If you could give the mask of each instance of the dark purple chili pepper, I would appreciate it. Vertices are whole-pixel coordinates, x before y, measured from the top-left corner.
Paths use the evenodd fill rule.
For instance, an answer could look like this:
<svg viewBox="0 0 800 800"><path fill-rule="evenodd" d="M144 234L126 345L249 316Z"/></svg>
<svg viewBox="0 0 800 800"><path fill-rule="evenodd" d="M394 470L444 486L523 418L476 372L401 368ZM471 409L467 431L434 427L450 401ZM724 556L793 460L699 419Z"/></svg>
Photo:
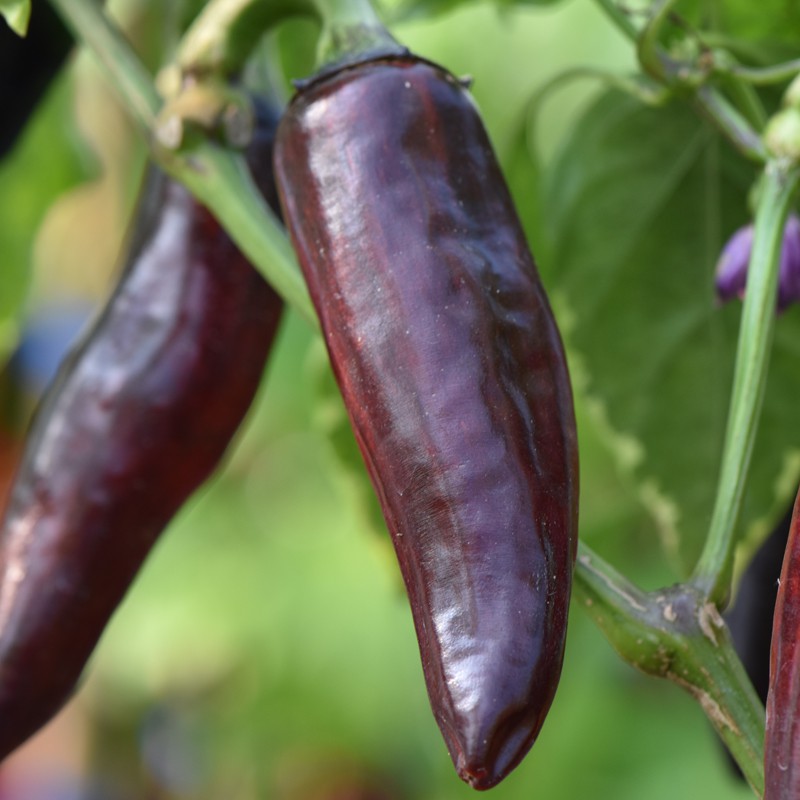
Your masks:
<svg viewBox="0 0 800 800"><path fill-rule="evenodd" d="M800 523L800 494L798 494L793 513L780 578L772 630L769 689L766 707L765 772L765 789L764 800L794 800L800 796L800 634Z"/></svg>
<svg viewBox="0 0 800 800"><path fill-rule="evenodd" d="M288 227L322 325L332 365L393 540L410 599L431 705L460 776L479 790L494 786L521 760L537 736L554 695L561 671L577 533L578 465L572 397L561 340L507 188L476 108L461 82L439 67L410 56L371 60L305 83L284 114L276 141L276 178Z"/></svg>
<svg viewBox="0 0 800 800"><path fill-rule="evenodd" d="M792 513L792 503L761 545L741 576L733 605L724 615L731 634L734 647L760 699L765 703L768 695L772 628L780 572L790 528ZM727 752L727 761L731 771L744 782L744 776L733 757Z"/></svg>
<svg viewBox="0 0 800 800"><path fill-rule="evenodd" d="M118 288L88 334L65 361L35 416L0 528L0 759L46 723L69 697L104 628L163 529L184 502L214 471L255 396L282 311L281 300L239 251L212 215L181 186L153 169L138 214L135 237ZM276 120L261 109L259 127L247 157L255 180L270 201L275 203L271 155Z"/></svg>

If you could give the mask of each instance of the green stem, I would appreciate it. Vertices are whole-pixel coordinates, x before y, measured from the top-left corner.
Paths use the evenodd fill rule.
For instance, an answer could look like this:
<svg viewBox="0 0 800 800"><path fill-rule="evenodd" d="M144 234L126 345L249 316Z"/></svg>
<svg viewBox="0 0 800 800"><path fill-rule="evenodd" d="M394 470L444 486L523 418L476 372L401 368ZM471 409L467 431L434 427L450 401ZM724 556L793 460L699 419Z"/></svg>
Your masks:
<svg viewBox="0 0 800 800"><path fill-rule="evenodd" d="M728 71L718 73L719 77L735 102L737 107L741 109L744 117L752 129L759 131L763 130L768 120L768 116L760 97L752 84L743 81Z"/></svg>
<svg viewBox="0 0 800 800"><path fill-rule="evenodd" d="M110 21L98 4L89 0L49 0L79 40L89 47L105 69L106 74L124 101L127 108L141 128L148 133L153 129L154 119L160 107L160 100L149 74L131 48L122 33Z"/></svg>
<svg viewBox="0 0 800 800"><path fill-rule="evenodd" d="M642 592L586 546L581 544L575 575L575 596L623 659L645 673L670 680L692 695L698 702L736 760L753 789L761 796L764 784L763 761L764 709L733 648L728 629L713 604L709 603L690 586L681 585L650 593Z"/></svg>
<svg viewBox="0 0 800 800"><path fill-rule="evenodd" d="M395 54L405 52L382 24L369 0L211 0L190 27L181 46L178 63L182 73L213 74L224 77L240 72L265 30L286 18L300 14L315 15L322 25L318 47L317 66L322 69L329 69L376 55Z"/></svg>
<svg viewBox="0 0 800 800"><path fill-rule="evenodd" d="M240 156L209 142L204 142L188 153L177 154L159 147L153 135L159 100L150 76L124 38L107 17L100 6L92 0L50 0L76 35L105 67L108 76L121 99L142 127L154 161L187 186L217 217L237 244L281 295L310 321L316 324L316 318L288 240L253 184Z"/></svg>
<svg viewBox="0 0 800 800"><path fill-rule="evenodd" d="M800 58L790 61L775 65L760 68L737 65L731 67L729 72L735 76L753 85L769 85L788 81L800 74Z"/></svg>
<svg viewBox="0 0 800 800"><path fill-rule="evenodd" d="M637 42L637 55L640 63L647 73L664 82L668 81L669 76L665 66L665 60L659 45L659 37L663 26L669 17L671 10L678 0L655 0L650 10L650 16L639 36Z"/></svg>
<svg viewBox="0 0 800 800"><path fill-rule="evenodd" d="M313 325L317 325L317 319L304 282L296 264L293 251L275 216L269 210L251 178L244 161L240 156L209 143L204 143L194 150L190 157L164 161L163 165L172 175L186 185L204 205L211 209L226 230L230 232L239 247L254 263L259 262L270 267L262 270L278 293Z"/></svg>
<svg viewBox="0 0 800 800"><path fill-rule="evenodd" d="M529 104L530 113L535 116L542 102L554 91L564 85L579 79L594 79L634 97L644 104L653 107L663 105L669 98L672 92L666 87L660 86L644 76L627 77L607 70L586 66L588 67L575 67L563 70L541 85L530 99Z"/></svg>
<svg viewBox="0 0 800 800"><path fill-rule="evenodd" d="M283 19L301 13L314 13L310 0L211 0L196 18L185 35L179 50L177 61L183 73L229 76L240 72L266 30Z"/></svg>
<svg viewBox="0 0 800 800"><path fill-rule="evenodd" d="M317 67L322 71L333 69L346 64L360 61L373 56L399 54L405 53L406 49L395 40L381 22L369 0L311 0L322 22L322 29L317 52Z"/></svg>
<svg viewBox="0 0 800 800"><path fill-rule="evenodd" d="M666 55L658 45L658 33L675 0L658 0L650 20L640 35L627 17L623 15L612 0L595 0L616 26L630 39L636 43L639 59L645 69L657 79L670 86L686 86L692 93L694 106L715 125L720 132L728 138L737 150L750 159L763 164L768 156L760 138L747 121L722 95L718 90L703 83L704 75L693 66L675 62Z"/></svg>
<svg viewBox="0 0 800 800"><path fill-rule="evenodd" d="M754 237L741 322L731 401L718 486L708 537L692 578L692 583L701 594L720 606L727 602L731 583L736 526L738 519L764 394L774 325L779 263L785 223L799 177L797 169L789 168L778 162L770 162L765 169L763 184L756 211Z"/></svg>
<svg viewBox="0 0 800 800"><path fill-rule="evenodd" d="M718 91L707 85L698 88L693 98L693 103L700 113L708 119L728 140L741 154L750 160L760 163L765 163L769 156L761 138L751 126L743 115Z"/></svg>

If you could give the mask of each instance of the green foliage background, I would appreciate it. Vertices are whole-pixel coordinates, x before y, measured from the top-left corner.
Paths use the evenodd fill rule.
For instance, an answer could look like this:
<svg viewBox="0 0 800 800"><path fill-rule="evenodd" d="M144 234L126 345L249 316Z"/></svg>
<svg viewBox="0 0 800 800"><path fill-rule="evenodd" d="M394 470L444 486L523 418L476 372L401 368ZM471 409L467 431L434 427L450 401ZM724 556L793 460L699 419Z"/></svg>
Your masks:
<svg viewBox="0 0 800 800"><path fill-rule="evenodd" d="M138 733L154 707L166 708L184 727L194 755L183 785L164 797L305 800L360 798L449 800L473 795L456 777L427 704L411 619L389 541L377 515L331 382L321 344L300 319L289 313L259 398L225 468L180 514L147 564L100 645L77 703L92 724L87 769L142 792L152 778L139 762ZM738 322L738 307L716 308L712 294L713 264L725 238L747 219L746 194L754 173L679 101L656 112L590 81L575 84L547 100L532 126L527 104L534 91L562 68L588 64L625 72L633 69L632 48L587 0L564 3L469 3L428 0L394 9L400 16L392 31L415 51L475 80L473 91L502 161L569 346L576 387L582 464L581 536L639 584L650 589L682 578L699 551L713 501ZM732 778L699 707L675 687L643 677L621 662L579 608L574 607L560 691L539 740L520 768L491 794L497 798L656 800L678 797L729 800L753 796ZM9 353L24 319L35 230L49 204L87 175L85 150L74 140L68 80L60 81L17 149L0 168L0 359ZM795 364L800 318L796 309L780 319L765 415L746 512L749 529L758 536L789 496L798 441L792 399L798 396ZM755 16L747 2L687 3L686 12L699 20L711 12L763 52L800 33L797 13L777 0ZM309 67L311 26L292 23L279 33L283 62L293 78ZM142 149L133 144L122 204L129 204Z"/></svg>

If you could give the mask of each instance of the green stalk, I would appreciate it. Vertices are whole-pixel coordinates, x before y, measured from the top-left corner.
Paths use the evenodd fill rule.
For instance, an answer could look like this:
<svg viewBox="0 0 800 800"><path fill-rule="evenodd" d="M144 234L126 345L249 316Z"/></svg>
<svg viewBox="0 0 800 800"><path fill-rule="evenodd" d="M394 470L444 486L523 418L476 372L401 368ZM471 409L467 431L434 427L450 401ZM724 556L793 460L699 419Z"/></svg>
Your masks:
<svg viewBox="0 0 800 800"><path fill-rule="evenodd" d="M650 675L667 679L681 687L695 698L739 765L747 780L759 797L763 794L764 781L763 762L764 708L733 649L728 629L714 605L687 584L649 593L642 592L586 546L581 544L575 575L575 596L621 657L636 668Z"/></svg>
<svg viewBox="0 0 800 800"><path fill-rule="evenodd" d="M772 66L758 68L735 65L730 68L730 73L740 79L754 85L770 85L791 80L800 74L800 58Z"/></svg>
<svg viewBox="0 0 800 800"><path fill-rule="evenodd" d="M665 60L659 45L659 38L663 25L667 20L677 0L655 0L650 9L650 17L637 39L637 56L644 70L654 77L664 82L668 82L669 75L665 65Z"/></svg>
<svg viewBox="0 0 800 800"><path fill-rule="evenodd" d="M381 22L369 0L310 0L322 22L322 28L317 53L317 66L320 71L326 71L375 56L404 54L406 50L391 35Z"/></svg>
<svg viewBox="0 0 800 800"><path fill-rule="evenodd" d="M760 163L765 163L769 156L761 137L752 127L745 117L718 91L707 85L698 88L693 98L693 103L697 110L715 126L741 154L750 160Z"/></svg>
<svg viewBox="0 0 800 800"><path fill-rule="evenodd" d="M313 325L319 324L290 244L274 214L270 211L252 180L243 159L238 155L209 143L204 143L193 150L190 157L167 160L161 164L177 179L186 185L199 200L210 209L251 261L256 264L278 293Z"/></svg>
<svg viewBox="0 0 800 800"><path fill-rule="evenodd" d="M202 143L187 153L175 153L157 145L154 133L160 101L151 78L121 33L93 0L50 0L79 40L86 44L101 64L121 100L137 121L150 148L153 160L192 191L222 223L236 243L281 295L314 325L316 318L292 250L274 215L265 204L250 178L241 156L209 142Z"/></svg>
<svg viewBox="0 0 800 800"><path fill-rule="evenodd" d="M184 38L177 61L183 74L229 76L241 70L264 32L285 18L301 14L317 16L322 26L318 48L317 64L320 69L328 69L376 55L398 54L404 51L382 24L369 0L211 0L193 23Z"/></svg>
<svg viewBox="0 0 800 800"><path fill-rule="evenodd" d="M671 96L670 90L656 83L645 76L625 76L603 69L587 66L568 68L558 73L541 85L531 97L528 104L530 114L535 117L543 102L555 91L565 85L581 79L594 79L609 87L614 88L637 99L644 104L652 107L663 106Z"/></svg>
<svg viewBox="0 0 800 800"><path fill-rule="evenodd" d="M127 109L143 131L148 133L153 129L155 117L161 104L149 73L130 47L122 33L111 23L97 3L86 0L49 0L75 35L77 40L83 42L93 53L104 68L105 73L124 102Z"/></svg>
<svg viewBox="0 0 800 800"><path fill-rule="evenodd" d="M774 161L767 165L756 212L754 238L748 274L735 366L734 380L717 492L708 536L702 553L691 579L692 584L700 594L720 606L727 602L731 581L736 529L763 400L774 327L779 262L785 223L799 178L798 170Z"/></svg>
<svg viewBox="0 0 800 800"><path fill-rule="evenodd" d="M601 8L621 32L637 45L637 53L641 64L650 74L668 86L677 87L686 87L691 93L694 106L746 157L759 163L764 163L768 156L759 136L744 116L735 109L718 90L705 83L705 75L699 74L695 66L672 61L658 44L660 28L676 0L657 0L653 14L647 25L639 32L617 6L614 0L595 0Z"/></svg>
<svg viewBox="0 0 800 800"><path fill-rule="evenodd" d="M758 131L764 130L768 117L760 97L753 84L744 80L736 74L735 70L739 65L735 58L726 50L718 49L713 52L711 66L711 76L719 80L751 126Z"/></svg>
<svg viewBox="0 0 800 800"><path fill-rule="evenodd" d="M300 14L314 13L309 0L210 0L185 33L177 58L178 65L184 74L212 74L223 77L239 73L266 30L286 18Z"/></svg>
<svg viewBox="0 0 800 800"><path fill-rule="evenodd" d="M752 128L759 131L763 130L768 120L768 116L763 104L753 84L745 82L735 77L731 78L727 72L720 76L728 88L738 107L742 109L742 113Z"/></svg>

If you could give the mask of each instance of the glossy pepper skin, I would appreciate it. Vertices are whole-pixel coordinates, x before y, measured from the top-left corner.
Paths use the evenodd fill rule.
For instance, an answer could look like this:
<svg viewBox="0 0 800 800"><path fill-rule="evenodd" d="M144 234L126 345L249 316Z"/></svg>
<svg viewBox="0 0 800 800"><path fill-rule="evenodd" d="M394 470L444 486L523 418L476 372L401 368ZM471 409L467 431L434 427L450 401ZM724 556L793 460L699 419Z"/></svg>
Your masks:
<svg viewBox="0 0 800 800"><path fill-rule="evenodd" d="M410 601L433 711L460 776L479 790L494 786L520 761L537 736L554 695L561 670L577 532L578 471L573 402L561 340L509 194L478 113L463 86L443 69L410 56L372 60L308 82L292 100L281 122L276 142L276 177L286 222L321 322L334 372L393 540Z"/></svg>
<svg viewBox="0 0 800 800"><path fill-rule="evenodd" d="M104 628L163 529L184 502L214 471L254 398L282 311L282 301L238 250L216 220L181 186L153 169L140 207L134 240L119 285L95 325L66 360L34 418L0 531L0 758L8 754L48 721L69 697ZM271 154L276 120L261 109L259 130L247 156L255 181L275 204Z"/></svg>
<svg viewBox="0 0 800 800"><path fill-rule="evenodd" d="M724 616L730 631L734 647L757 694L764 704L768 699L772 627L780 575L791 523L793 507L793 502L755 554L741 576L734 603ZM745 778L733 757L726 750L728 763L733 773L744 782Z"/></svg>
<svg viewBox="0 0 800 800"><path fill-rule="evenodd" d="M773 621L770 663L770 675L766 709L765 766L765 789L764 800L793 800L800 796L800 492L794 507L781 573Z"/></svg>

